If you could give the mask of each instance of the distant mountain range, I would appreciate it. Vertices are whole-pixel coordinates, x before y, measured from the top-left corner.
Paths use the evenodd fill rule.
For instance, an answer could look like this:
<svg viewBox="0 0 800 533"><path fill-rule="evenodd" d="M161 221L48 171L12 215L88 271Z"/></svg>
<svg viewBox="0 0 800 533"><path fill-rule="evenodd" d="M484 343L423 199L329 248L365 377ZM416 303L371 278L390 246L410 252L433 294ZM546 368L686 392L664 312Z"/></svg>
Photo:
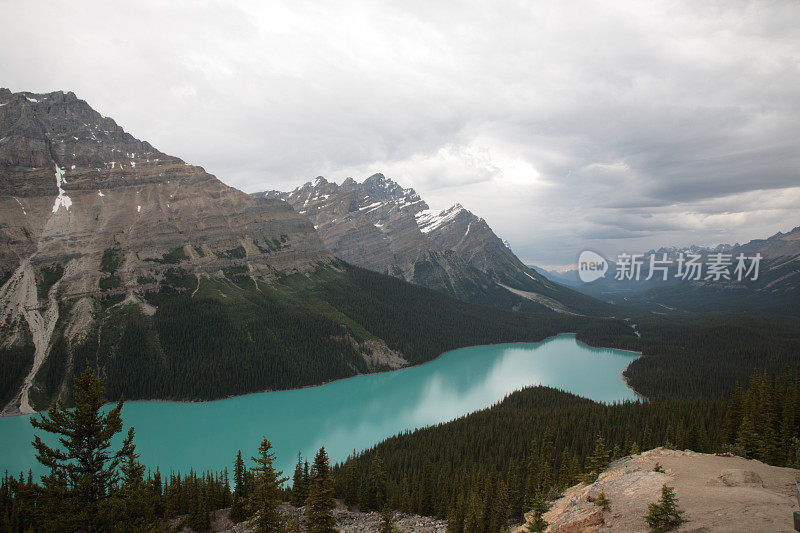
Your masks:
<svg viewBox="0 0 800 533"><path fill-rule="evenodd" d="M551 311L582 314L611 314L609 306L552 282L520 261L484 220L457 203L445 210L432 210L413 188L405 188L382 174L374 174L361 183L349 178L338 184L319 177L290 192L269 191L255 194L260 197L285 200L313 223L325 245L336 257L353 264L443 292L469 302L525 311Z"/></svg>
<svg viewBox="0 0 800 533"><path fill-rule="evenodd" d="M766 239L757 239L744 244L724 244L713 247L694 246L683 248L672 247L644 252L643 279L648 271L647 264L651 255L661 258L665 254L673 260L681 253L700 254L705 262L710 254L722 253L735 257L740 254L750 257L760 254L762 259L757 280L708 280L686 281L670 277L666 282L656 275L650 280L615 280L616 263L610 262L609 271L605 277L590 283L581 283L576 270L557 272L537 269L544 275L553 281L564 284L586 294L617 304L630 304L647 307L661 312L678 310L689 311L728 311L751 310L777 314L800 315L800 226L788 232L779 232Z"/></svg>
<svg viewBox="0 0 800 533"><path fill-rule="evenodd" d="M210 174L135 138L70 92L38 94L0 89L0 410L9 415L45 408L56 398L71 398L72 377L90 365L104 377L109 398L211 399L257 391L314 385L333 379L423 362L459 346L539 339L563 331L577 331L587 319L571 314L606 309L607 305L554 284L523 266L481 220L460 208L432 214L417 196L376 175L365 184L330 184L320 180L295 192L290 204L272 195L253 196L227 186ZM547 315L532 315L470 304L401 279L436 287L457 296L509 308L546 311ZM345 262L348 260L397 277L378 274Z"/></svg>

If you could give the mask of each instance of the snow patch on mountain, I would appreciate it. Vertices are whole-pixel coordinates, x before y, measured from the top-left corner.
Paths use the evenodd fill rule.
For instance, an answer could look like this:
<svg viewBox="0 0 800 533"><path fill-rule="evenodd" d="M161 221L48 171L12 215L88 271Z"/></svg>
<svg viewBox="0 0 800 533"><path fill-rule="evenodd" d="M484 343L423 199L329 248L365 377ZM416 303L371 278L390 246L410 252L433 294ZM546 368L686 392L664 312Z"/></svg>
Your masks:
<svg viewBox="0 0 800 533"><path fill-rule="evenodd" d="M64 206L68 211L72 203L71 198L65 194L65 192L62 187L62 184L66 183L64 176L65 171L56 165L55 166L55 173L56 183L58 190L58 194L51 212L56 213L61 206Z"/></svg>
<svg viewBox="0 0 800 533"><path fill-rule="evenodd" d="M20 201L18 198L14 197L14 198L21 208L23 213L23 215L27 216L27 214L24 206Z"/></svg>
<svg viewBox="0 0 800 533"><path fill-rule="evenodd" d="M421 211L415 214L415 218L420 231L427 234L436 230L454 220L464 209L459 203L443 211L429 210Z"/></svg>

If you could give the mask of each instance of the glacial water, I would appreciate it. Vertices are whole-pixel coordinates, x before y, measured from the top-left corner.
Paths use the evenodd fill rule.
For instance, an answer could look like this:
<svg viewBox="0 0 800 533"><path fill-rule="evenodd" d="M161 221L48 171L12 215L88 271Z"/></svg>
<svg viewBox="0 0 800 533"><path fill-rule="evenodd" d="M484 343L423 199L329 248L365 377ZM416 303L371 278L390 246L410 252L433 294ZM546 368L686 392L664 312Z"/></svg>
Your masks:
<svg viewBox="0 0 800 533"><path fill-rule="evenodd" d="M559 388L597 401L612 402L635 399L635 394L621 381L621 372L637 355L625 351L592 348L576 341L574 335L565 334L540 342L468 347L452 351L427 364L380 374L360 376L305 389L252 394L218 401L190 403L155 401L134 401L124 404L123 416L126 426L135 426L137 449L144 464L153 469L158 465L162 472L231 468L237 450L241 449L245 458L254 455L262 438L268 436L276 450L279 467L291 475L298 451L311 458L323 444L334 462L342 460L355 450L365 449L390 436L407 430L447 421L494 404L515 390L538 384ZM43 472L36 461L31 443L33 432L28 416L0 418L0 470L16 473L32 468L36 475Z"/></svg>

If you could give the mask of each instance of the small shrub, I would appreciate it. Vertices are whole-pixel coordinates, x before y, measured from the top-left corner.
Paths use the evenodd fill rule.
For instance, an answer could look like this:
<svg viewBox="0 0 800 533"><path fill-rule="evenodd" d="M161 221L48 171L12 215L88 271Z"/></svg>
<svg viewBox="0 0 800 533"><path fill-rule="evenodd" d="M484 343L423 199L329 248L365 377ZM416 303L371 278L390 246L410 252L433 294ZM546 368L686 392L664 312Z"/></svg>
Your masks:
<svg viewBox="0 0 800 533"><path fill-rule="evenodd" d="M599 506L604 510L608 510L610 507L610 499L606 496L604 492L601 491L594 503Z"/></svg>

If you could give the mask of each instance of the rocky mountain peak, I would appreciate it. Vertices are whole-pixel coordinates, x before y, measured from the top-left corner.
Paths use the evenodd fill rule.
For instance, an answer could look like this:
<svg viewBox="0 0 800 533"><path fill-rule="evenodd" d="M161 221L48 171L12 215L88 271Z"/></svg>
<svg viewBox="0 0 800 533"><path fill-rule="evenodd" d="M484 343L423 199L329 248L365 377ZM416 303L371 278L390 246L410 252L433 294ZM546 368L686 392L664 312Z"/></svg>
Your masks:
<svg viewBox="0 0 800 533"><path fill-rule="evenodd" d="M281 196L299 212L311 220L328 248L339 258L362 267L389 274L472 301L533 310L557 309L561 311L569 308L548 296L557 292L536 272L524 266L494 233L487 223L457 203L444 210L432 210L413 188L406 188L378 172L359 183L349 178L339 185L318 179Z"/></svg>
<svg viewBox="0 0 800 533"><path fill-rule="evenodd" d="M5 277L31 264L58 263L66 272L62 288L74 294L100 293L111 284L116 292L137 291L137 279L159 279L166 263L160 262L164 254L174 253L185 259L181 268L198 272L213 272L232 262L247 263L250 269L267 271L311 263L328 256L310 223L279 200L259 200L223 184L201 168L160 152L147 142L134 138L112 119L101 115L73 93L60 91L43 93L0 91L0 273ZM112 282L97 283L109 275L101 271L101 259L108 250L116 250L120 269Z"/></svg>

